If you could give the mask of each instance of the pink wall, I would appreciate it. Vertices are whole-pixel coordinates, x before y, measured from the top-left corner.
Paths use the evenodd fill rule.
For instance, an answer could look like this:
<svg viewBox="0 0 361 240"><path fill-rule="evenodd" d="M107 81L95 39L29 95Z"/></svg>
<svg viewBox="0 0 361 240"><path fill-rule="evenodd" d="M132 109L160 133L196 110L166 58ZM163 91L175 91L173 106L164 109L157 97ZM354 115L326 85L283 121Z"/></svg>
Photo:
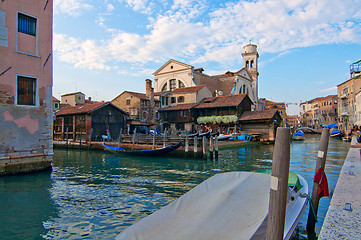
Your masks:
<svg viewBox="0 0 361 240"><path fill-rule="evenodd" d="M13 151L13 155L26 153L35 154L44 150L52 154L52 66L52 55L48 58L52 51L52 29L53 1L25 0L6 0L0 2L0 11L5 12L5 27L7 30L7 46L0 46L0 80L0 103L2 107L0 109L0 158L2 152L6 152ZM16 105L16 91L17 74L38 79L36 88L37 98L36 106L20 106ZM36 19L36 36L17 32L18 11ZM9 67L10 69L4 73Z"/></svg>

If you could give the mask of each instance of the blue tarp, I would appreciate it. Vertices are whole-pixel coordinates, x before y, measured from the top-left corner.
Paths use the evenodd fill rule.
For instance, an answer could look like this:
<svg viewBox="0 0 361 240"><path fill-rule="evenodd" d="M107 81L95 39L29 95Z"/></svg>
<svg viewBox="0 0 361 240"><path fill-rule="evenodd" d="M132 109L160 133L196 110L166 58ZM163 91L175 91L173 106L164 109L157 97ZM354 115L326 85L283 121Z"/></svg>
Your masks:
<svg viewBox="0 0 361 240"><path fill-rule="evenodd" d="M326 127L330 128L334 128L338 127L338 123L332 123L334 124L330 124L323 126Z"/></svg>

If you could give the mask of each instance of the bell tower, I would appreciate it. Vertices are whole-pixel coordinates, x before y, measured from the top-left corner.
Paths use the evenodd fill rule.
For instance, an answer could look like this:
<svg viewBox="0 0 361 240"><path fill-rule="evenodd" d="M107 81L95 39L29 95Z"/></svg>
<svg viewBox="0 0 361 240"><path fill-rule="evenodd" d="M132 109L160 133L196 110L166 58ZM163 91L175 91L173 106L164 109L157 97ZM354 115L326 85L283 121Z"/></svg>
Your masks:
<svg viewBox="0 0 361 240"><path fill-rule="evenodd" d="M257 51L257 45L251 43L243 47L244 49L244 53L242 53L242 54L244 65L243 67L247 69L250 73L253 79L252 85L255 90L256 98L257 100L258 98L258 78L259 74L258 69L258 59L259 55Z"/></svg>

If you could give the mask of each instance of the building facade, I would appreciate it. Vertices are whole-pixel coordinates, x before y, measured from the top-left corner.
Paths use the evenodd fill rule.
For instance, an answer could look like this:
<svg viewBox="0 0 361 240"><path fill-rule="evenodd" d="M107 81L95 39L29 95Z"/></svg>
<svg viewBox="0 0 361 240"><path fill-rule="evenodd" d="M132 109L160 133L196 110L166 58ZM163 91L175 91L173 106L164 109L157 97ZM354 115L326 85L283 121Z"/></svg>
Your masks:
<svg viewBox="0 0 361 240"><path fill-rule="evenodd" d="M160 101L154 97L154 89L151 87L152 81L148 79L146 81L146 94L142 93L127 91L125 91L116 97L111 101L112 104L122 109L128 113L130 117L130 120L139 121L139 122L155 124L159 121L159 117L158 110L160 107Z"/></svg>
<svg viewBox="0 0 361 240"><path fill-rule="evenodd" d="M19 0L15 1L0 1L0 102L1 106L0 111L0 143L0 174L8 174L49 169L53 153L52 134L52 121L53 117L52 104L52 31L53 1ZM12 161L8 161L11 156Z"/></svg>
<svg viewBox="0 0 361 240"><path fill-rule="evenodd" d="M54 123L54 140L63 141L82 142L87 143L90 141L101 141L101 136L108 133L112 139L117 139L121 133L125 131L127 127L126 125L128 114L119 108L118 108L109 102L93 102L91 103L82 104L75 106L62 106L55 114L56 117Z"/></svg>
<svg viewBox="0 0 361 240"><path fill-rule="evenodd" d="M192 87L203 85L206 86L211 93L213 97L215 96L239 94L247 94L251 100L253 105L253 109L256 109L258 97L258 58L257 45L250 44L244 47L245 53L243 53L244 67L238 71L233 72L228 70L225 74L211 76L203 73L204 69L202 68L195 68L192 66L172 59L170 60L153 73L154 77L154 91L156 95L160 95L160 93L171 92L177 88Z"/></svg>
<svg viewBox="0 0 361 240"><path fill-rule="evenodd" d="M332 124L338 122L338 95L329 95L325 97L320 97L304 102L300 103L300 121L301 125L317 129L329 124Z"/></svg>
<svg viewBox="0 0 361 240"><path fill-rule="evenodd" d="M342 130L350 130L357 121L358 115L357 117L358 111L356 108L356 96L361 89L361 74L360 76L361 68L361 60L350 65L350 75L352 77L348 80L342 83L337 86L338 100L338 112L339 128Z"/></svg>

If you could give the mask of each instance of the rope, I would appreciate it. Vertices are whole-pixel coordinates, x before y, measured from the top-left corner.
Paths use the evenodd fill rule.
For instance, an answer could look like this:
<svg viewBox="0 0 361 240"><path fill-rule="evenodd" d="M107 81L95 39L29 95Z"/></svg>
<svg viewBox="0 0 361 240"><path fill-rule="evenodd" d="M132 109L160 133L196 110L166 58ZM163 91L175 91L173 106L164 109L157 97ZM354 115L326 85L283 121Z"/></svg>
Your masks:
<svg viewBox="0 0 361 240"><path fill-rule="evenodd" d="M307 198L308 201L310 205L310 210L311 210L315 220L315 222L318 222L316 213L315 213L311 198L310 197L308 194L301 194L301 197L306 198Z"/></svg>
<svg viewBox="0 0 361 240"><path fill-rule="evenodd" d="M314 215L315 222L318 222L316 213L315 213L313 205L310 197L308 195L307 198L310 204L310 208L312 211L313 217Z"/></svg>

